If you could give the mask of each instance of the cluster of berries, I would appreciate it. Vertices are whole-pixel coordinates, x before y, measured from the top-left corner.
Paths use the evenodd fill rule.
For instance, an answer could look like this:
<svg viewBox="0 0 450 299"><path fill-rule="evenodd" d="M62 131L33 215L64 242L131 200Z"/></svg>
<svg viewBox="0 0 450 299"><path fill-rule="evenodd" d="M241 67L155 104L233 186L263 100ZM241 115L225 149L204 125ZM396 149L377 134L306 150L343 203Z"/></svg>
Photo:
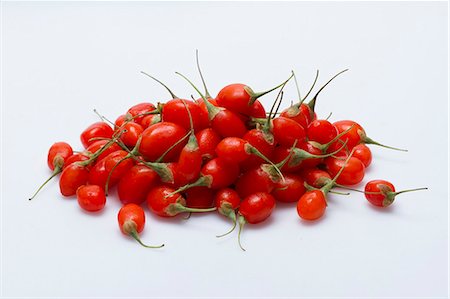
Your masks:
<svg viewBox="0 0 450 299"><path fill-rule="evenodd" d="M176 73L186 79L199 94L201 98L192 100L179 98L164 84L150 75L143 73L160 83L168 90L172 98L163 104L141 103L131 107L113 123L97 113L102 120L91 125L82 132L80 138L85 150L75 153L69 144L60 141L52 145L48 154L48 165L53 174L38 190L35 195L53 177L61 173L59 180L61 194L67 197L76 196L81 209L93 212L101 210L105 205L109 189L117 186L119 199L123 205L118 214L119 225L122 232L133 237L143 246L150 247L142 243L138 234L144 229L145 215L141 205L145 203L151 212L161 217L172 217L183 212L210 212L215 211L233 220L233 228L222 236L231 233L239 223L238 241L241 248L240 236L244 223L255 224L264 221L271 215L277 201L296 203L298 215L305 220L313 221L323 216L326 210L328 193L339 193L335 187L362 192L370 203L380 207L390 206L398 194L424 188L396 192L393 184L384 180L374 180L367 183L364 192L350 187L361 182L372 161L371 151L366 144L373 144L397 150L402 150L383 145L369 138L362 127L354 121L343 120L332 123L325 119L318 119L314 109L318 95L330 82L345 70L334 76L308 100L318 78L318 73L308 93L282 112L278 112L284 94L283 89L292 78L297 82L294 73L283 83L264 92L254 92L249 86L242 84L231 84L221 89L215 98L211 97L200 70L197 57L197 65L205 91L203 95L183 74ZM268 114L258 98L278 89L278 94Z"/></svg>

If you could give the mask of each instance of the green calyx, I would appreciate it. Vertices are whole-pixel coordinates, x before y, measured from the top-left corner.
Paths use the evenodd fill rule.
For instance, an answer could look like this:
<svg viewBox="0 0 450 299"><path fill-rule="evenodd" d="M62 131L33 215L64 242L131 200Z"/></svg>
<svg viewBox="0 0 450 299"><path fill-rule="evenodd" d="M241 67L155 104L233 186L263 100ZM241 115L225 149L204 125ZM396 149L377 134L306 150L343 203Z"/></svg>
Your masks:
<svg viewBox="0 0 450 299"><path fill-rule="evenodd" d="M383 207L386 207L391 205L394 201L396 196L403 193L419 191L424 190L428 190L428 188L427 187L411 189L395 192L388 186L384 184L378 184L377 186L379 189L381 194L385 196L382 203ZM364 192L367 193L369 192Z"/></svg>
<svg viewBox="0 0 450 299"><path fill-rule="evenodd" d="M285 86L294 75L293 71L289 78L280 84L276 86L275 87L263 92L254 92L249 86L245 86L244 89L250 97L248 105L251 106L258 98L275 90L283 86Z"/></svg>
<svg viewBox="0 0 450 299"><path fill-rule="evenodd" d="M139 244L146 248L160 248L164 247L164 244L156 246L152 246L144 244L141 240L137 231L137 227L136 223L132 220L128 220L126 221L125 221L122 227L123 231L128 235L135 239Z"/></svg>
<svg viewBox="0 0 450 299"><path fill-rule="evenodd" d="M308 152L302 149L296 148L293 149L293 152L292 157L289 163L287 164L291 167L294 167L299 165L303 160L310 159L320 159L332 156L339 152L346 146L347 142L347 140L340 148L333 152L328 154L322 155L315 155Z"/></svg>
<svg viewBox="0 0 450 299"><path fill-rule="evenodd" d="M167 183L174 183L174 177L173 173L166 163L154 162L148 162L139 157L139 153L138 150L141 142L141 138L139 138L137 143L131 152L121 141L117 142L120 147L129 153L126 157L130 157L137 162L142 163L142 164L156 172L161 179L162 182Z"/></svg>
<svg viewBox="0 0 450 299"><path fill-rule="evenodd" d="M331 145L336 142L339 141L341 137L349 132L354 126L354 124L353 124L346 130L340 133L327 143L323 144L313 141L309 141L310 144L322 151L322 153L326 153L326 152ZM337 153L345 147L348 141L348 140L344 142L342 141L343 146L338 150L333 153L335 154Z"/></svg>
<svg viewBox="0 0 450 299"><path fill-rule="evenodd" d="M182 74L178 72L174 72L178 75L185 79L197 92L201 97L208 111L209 120L212 121L218 113L220 113L224 108L217 107L210 103L206 98L192 82L186 77Z"/></svg>
<svg viewBox="0 0 450 299"><path fill-rule="evenodd" d="M204 186L210 188L212 183L213 179L211 175L205 175L207 176L202 176L199 178L198 178L196 182L190 184L186 184L186 185L179 188L173 192L165 196L166 198L185 191L193 187Z"/></svg>

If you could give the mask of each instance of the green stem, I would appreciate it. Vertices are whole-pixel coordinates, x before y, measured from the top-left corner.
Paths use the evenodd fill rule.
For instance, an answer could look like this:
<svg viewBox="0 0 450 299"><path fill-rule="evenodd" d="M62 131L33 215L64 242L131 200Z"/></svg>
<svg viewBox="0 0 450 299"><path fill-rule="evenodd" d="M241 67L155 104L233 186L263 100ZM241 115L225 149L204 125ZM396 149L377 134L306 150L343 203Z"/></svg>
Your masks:
<svg viewBox="0 0 450 299"><path fill-rule="evenodd" d="M200 209L201 208L193 208L185 207L183 210L187 212L192 212L190 213L195 212L195 213L199 212L211 212L217 210L217 208L216 207Z"/></svg>
<svg viewBox="0 0 450 299"><path fill-rule="evenodd" d="M276 106L277 102L282 94L284 87L285 86L283 86L278 93L274 102L272 105L267 118L265 126L268 127L270 127L270 122L273 117L278 113L274 111L274 109ZM279 106L279 104L277 107L277 111Z"/></svg>
<svg viewBox="0 0 450 299"><path fill-rule="evenodd" d="M312 91L318 79L319 75L319 70L317 70L316 73L316 75L311 87L310 88L309 90L303 99L299 99L300 101L298 105L299 106L301 106L306 99Z"/></svg>
<svg viewBox="0 0 450 299"><path fill-rule="evenodd" d="M246 143L245 148L246 152L250 154L252 154L262 159L266 162L270 164L275 167L278 167L269 159L255 147L250 144L251 143Z"/></svg>
<svg viewBox="0 0 450 299"><path fill-rule="evenodd" d="M241 243L241 233L246 222L245 218L241 215L239 215L238 220L239 225L238 238L238 243L240 248L244 251L246 251L243 247Z"/></svg>
<svg viewBox="0 0 450 299"><path fill-rule="evenodd" d="M233 220L233 225L231 229L227 232L223 234L215 236L218 238L223 237L233 232L236 227L237 222L236 219L236 215L234 210L231 210L227 217Z"/></svg>
<svg viewBox="0 0 450 299"><path fill-rule="evenodd" d="M331 193L341 195L349 195L351 194L347 192L343 193L345 192L340 192L332 190L330 190L329 193Z"/></svg>
<svg viewBox="0 0 450 299"><path fill-rule="evenodd" d="M332 81L341 74L349 70L347 69L344 70L340 72L335 75L319 89L311 101L307 104L310 108L313 113L314 110L316 101L318 96L323 89Z"/></svg>
<svg viewBox="0 0 450 299"><path fill-rule="evenodd" d="M187 207L182 204L177 202L170 205L170 214L175 215L176 215L183 212L200 213L205 212L211 212L216 210L217 209L216 207L210 208L201 209L197 208L191 208Z"/></svg>
<svg viewBox="0 0 450 299"><path fill-rule="evenodd" d="M290 163L288 165L292 167L297 166L304 160L309 159L319 159L329 157L334 155L339 152L345 147L346 147L347 141L341 146L342 147L331 153L322 155L318 155L312 154L302 149L296 148L292 149L294 150L294 154Z"/></svg>
<svg viewBox="0 0 450 299"><path fill-rule="evenodd" d="M408 152L408 150L406 149L402 149L385 145L375 141L372 139L366 136L365 136L362 141L366 144L371 144L386 148L399 151Z"/></svg>
<svg viewBox="0 0 450 299"><path fill-rule="evenodd" d="M166 155L178 145L191 135L191 132L188 132L188 133L172 145L154 162L159 163L161 163Z"/></svg>
<svg viewBox="0 0 450 299"><path fill-rule="evenodd" d="M56 165L50 177L41 185L29 199L30 200L32 200L40 191L51 179L63 171L62 170L63 167L59 165Z"/></svg>
<svg viewBox="0 0 450 299"><path fill-rule="evenodd" d="M297 91L299 101L300 100L302 99L299 86L296 76L294 71L292 69L292 72L293 76Z"/></svg>
<svg viewBox="0 0 450 299"><path fill-rule="evenodd" d="M178 72L174 72L178 75L185 79L197 92L201 97L208 111L209 120L212 121L215 117L223 108L222 109L215 106L208 101L205 97L199 90L187 77L182 74Z"/></svg>
<svg viewBox="0 0 450 299"><path fill-rule="evenodd" d="M141 240L136 230L137 229L132 229L134 230L130 231L129 236L130 236L136 240L139 244L146 248L161 248L165 246L164 244L157 246L152 246L144 244Z"/></svg>
<svg viewBox="0 0 450 299"><path fill-rule="evenodd" d="M173 99L178 99L178 97L169 89L167 85L166 85L162 82L154 77L143 71L141 71L141 73L151 78L162 85L165 89L169 92Z"/></svg>
<svg viewBox="0 0 450 299"><path fill-rule="evenodd" d="M270 163L269 165L265 164L264 163L261 167L267 166L271 168L270 169L266 169L264 170L270 174L273 172L270 170L274 169L279 177L281 178L282 182L286 181L280 169L285 165L292 156L294 152L295 147L297 144L298 140L296 139L294 142L293 146L291 148L289 153L287 157L286 157L280 162L276 164L275 164L271 162Z"/></svg>
<svg viewBox="0 0 450 299"><path fill-rule="evenodd" d="M117 162L112 168L108 174L108 176L104 187L105 195L106 196L108 196L109 186L110 180L113 172L118 166L120 164L125 160L130 158L133 156L129 153Z"/></svg>
<svg viewBox="0 0 450 299"><path fill-rule="evenodd" d="M424 188L419 188L404 190L396 192L392 192L396 195L394 196L404 193L418 191L424 190L428 190L428 188L426 187L422 187Z"/></svg>
<svg viewBox="0 0 450 299"><path fill-rule="evenodd" d="M196 49L196 58L197 68L201 78L201 80L203 84L205 91L205 97L208 99L212 98L208 90L203 76L202 73L200 66L199 61L198 49Z"/></svg>
<svg viewBox="0 0 450 299"><path fill-rule="evenodd" d="M169 194L168 194L164 197L166 198L170 197L174 195L182 192L193 187L202 186L210 187L212 182L212 177L209 175L205 176L202 176L199 178L193 183L187 184L179 188L173 192Z"/></svg>
<svg viewBox="0 0 450 299"><path fill-rule="evenodd" d="M277 89L287 84L287 82L294 76L293 72L290 77L285 81L275 87L263 92L259 92L255 93L250 87L246 86L244 88L245 91L249 94L250 98L248 105L250 106L260 97Z"/></svg>
<svg viewBox="0 0 450 299"><path fill-rule="evenodd" d="M282 89L280 89L280 95L279 99L280 97L278 104L274 113L276 115L278 112L282 102L284 95L284 90L283 92L284 85Z"/></svg>
<svg viewBox="0 0 450 299"><path fill-rule="evenodd" d="M84 161L74 162L81 166L85 167L89 165L94 161L107 149L113 144L117 142L118 142L118 140L123 133L124 132L119 132L119 134L111 139L110 140L110 141L101 147L101 148L91 155L89 159Z"/></svg>
<svg viewBox="0 0 450 299"><path fill-rule="evenodd" d="M193 136L194 134L194 128L192 116L189 108L186 103L186 101L182 99L183 100L181 100L184 106L187 111L189 119L190 127L190 132Z"/></svg>
<svg viewBox="0 0 450 299"><path fill-rule="evenodd" d="M352 156L354 152L355 149L354 148L346 159L342 167L341 168L332 180L322 187L321 190L326 194L333 188L336 182L336 181L341 174L345 168L345 167Z"/></svg>
<svg viewBox="0 0 450 299"><path fill-rule="evenodd" d="M105 186L105 195L108 196L109 184L113 171L117 168L119 164L123 162L125 160L139 155L139 151L138 150L140 146L142 138L142 136L141 135L137 141L137 142L132 151L126 151L129 153L125 156L114 165L108 175Z"/></svg>
<svg viewBox="0 0 450 299"><path fill-rule="evenodd" d="M348 187L340 184L335 183L334 186L344 189L357 192L361 193L370 194L378 194L381 192L367 192L363 191L353 188Z"/></svg>
<svg viewBox="0 0 450 299"><path fill-rule="evenodd" d="M342 136L349 132L354 126L354 124L353 124L346 130L340 133L327 143L323 144L322 144L312 141L308 142L311 144L315 147L321 150L322 152L326 152L329 147L334 143L339 140Z"/></svg>
<svg viewBox="0 0 450 299"><path fill-rule="evenodd" d="M93 111L102 121L107 122L111 125L112 125L114 129L115 126L115 123L114 123L104 116L100 114L99 113L94 107Z"/></svg>
<svg viewBox="0 0 450 299"><path fill-rule="evenodd" d="M150 162L148 162L137 156L133 154L132 153L126 146L126 145L122 143L124 142L118 141L118 145L124 150L128 152L128 154L131 154L131 158L136 161L136 162L141 163L152 170L156 172L161 179L162 182L167 183L173 183L174 181L174 176L172 172L169 168L166 163Z"/></svg>

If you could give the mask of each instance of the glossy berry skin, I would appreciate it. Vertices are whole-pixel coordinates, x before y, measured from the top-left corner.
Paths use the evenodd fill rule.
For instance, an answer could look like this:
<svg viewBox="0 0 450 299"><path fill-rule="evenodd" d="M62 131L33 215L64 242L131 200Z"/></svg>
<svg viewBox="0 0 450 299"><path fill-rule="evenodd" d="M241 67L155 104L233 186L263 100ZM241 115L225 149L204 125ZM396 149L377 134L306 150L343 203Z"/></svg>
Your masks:
<svg viewBox="0 0 450 299"><path fill-rule="evenodd" d="M316 220L320 218L324 215L327 205L326 199L324 193L320 190L313 190L311 191L307 191L299 200L297 204L297 210L298 214L302 219L311 221Z"/></svg>
<svg viewBox="0 0 450 299"><path fill-rule="evenodd" d="M167 196L176 190L172 188L167 186L161 186L152 188L149 192L147 196L147 204L150 210L157 215L163 217L172 217L178 214L180 212L173 209L173 204L179 204L185 207L186 203L185 198L179 194L175 194L170 196Z"/></svg>
<svg viewBox="0 0 450 299"><path fill-rule="evenodd" d="M314 167L321 163L323 159L319 158L302 158L300 154L299 155L300 146L302 147L301 149L315 155L320 155L322 154L320 150L307 143L303 143L294 148L291 156L288 160L287 163L282 166L282 171L292 173L300 171L302 169L307 168ZM289 156L291 149L290 147L280 146L275 148L273 155L273 160L275 163L279 163Z"/></svg>
<svg viewBox="0 0 450 299"><path fill-rule="evenodd" d="M144 129L145 129L157 123L161 122L161 116L158 114L151 114L145 116L140 123L143 128Z"/></svg>
<svg viewBox="0 0 450 299"><path fill-rule="evenodd" d="M217 113L211 121L211 127L222 137L243 137L247 131L246 125L242 119L235 113L228 109L224 109Z"/></svg>
<svg viewBox="0 0 450 299"><path fill-rule="evenodd" d="M300 106L296 105L294 105L290 107L283 111L280 115L282 117L288 118L293 120L299 124L305 129L307 129L310 122L314 120L315 119L314 114L307 104L301 104Z"/></svg>
<svg viewBox="0 0 450 299"><path fill-rule="evenodd" d="M118 215L118 221L120 229L123 234L130 236L136 240L140 244L144 247L149 248L160 248L164 246L164 244L157 246L150 246L145 244L140 240L139 233L144 229L145 221L145 215L143 209L138 205L131 203L127 204L120 209Z"/></svg>
<svg viewBox="0 0 450 299"><path fill-rule="evenodd" d="M197 105L199 106L202 112L202 118L200 119L205 119L205 123L203 127L205 128L210 126L210 122L209 117L208 110L202 98L200 98L196 100ZM215 99L209 98L206 100L214 106L217 107L218 105Z"/></svg>
<svg viewBox="0 0 450 299"><path fill-rule="evenodd" d="M59 181L60 191L62 195L67 196L71 196L76 194L76 190L81 186L86 184L88 180L89 176L89 171L86 167L81 165L78 163L72 163L65 168L62 172Z"/></svg>
<svg viewBox="0 0 450 299"><path fill-rule="evenodd" d="M224 188L219 190L218 190L215 195L214 201L217 208L218 212L226 216L227 216L232 212L233 212L239 208L241 200L238 194L234 189L230 188Z"/></svg>
<svg viewBox="0 0 450 299"><path fill-rule="evenodd" d="M244 84L237 83L231 84L226 86L220 90L216 98L216 100L219 106L226 108L234 112L239 113L246 115L249 115L249 105L251 98L250 94L244 89L249 88Z"/></svg>
<svg viewBox="0 0 450 299"><path fill-rule="evenodd" d="M201 172L202 176L210 176L212 179L211 185L209 187L212 189L218 189L225 188L231 185L237 178L239 174L239 168L237 164L229 161L224 160L220 158L214 158L206 163L202 168Z"/></svg>
<svg viewBox="0 0 450 299"><path fill-rule="evenodd" d="M215 149L217 145L221 141L221 137L211 128L206 128L196 133L196 136L201 154L204 161L207 161L216 157Z"/></svg>
<svg viewBox="0 0 450 299"><path fill-rule="evenodd" d="M247 142L261 152L267 158L272 161L273 159L273 155L275 147L275 141L273 136L271 132L266 132L260 129L250 129L243 137ZM267 163L263 159L255 155L250 155L247 159L240 164L242 170L247 171L257 167L263 163Z"/></svg>
<svg viewBox="0 0 450 299"><path fill-rule="evenodd" d="M262 222L270 216L276 205L274 197L268 193L262 192L258 192L248 196L244 198L240 205L239 214L243 216L248 223L255 224Z"/></svg>
<svg viewBox="0 0 450 299"><path fill-rule="evenodd" d="M257 168L248 171L242 174L238 179L235 184L235 188L240 197L244 198L254 193L260 192L271 193L275 186L275 182L271 176L262 168L267 164L263 164L263 165Z"/></svg>
<svg viewBox="0 0 450 299"><path fill-rule="evenodd" d="M85 148L86 148L97 140L92 140L92 138L111 138L113 134L113 130L109 125L104 122L97 122L91 125L82 132L80 136L80 139L84 147Z"/></svg>
<svg viewBox="0 0 450 299"><path fill-rule="evenodd" d="M255 102L249 107L249 111L248 114L250 117L259 118L265 118L266 116L266 111L264 107L260 101L259 100L255 100Z"/></svg>
<svg viewBox="0 0 450 299"><path fill-rule="evenodd" d="M350 129L349 132L345 133L340 139L343 141L349 140L347 142L347 146L349 150L353 149L353 147L360 143L364 142L364 141L367 136L364 129L363 130L362 126L355 122L350 120L340 120L342 121L338 121L333 124L335 126L339 133L341 133L349 129ZM351 129L349 128L353 125Z"/></svg>
<svg viewBox="0 0 450 299"><path fill-rule="evenodd" d="M228 137L221 140L217 146L215 150L217 156L227 161L235 162L236 163L240 163L244 161L252 155L246 150L247 141L241 138L235 137Z"/></svg>
<svg viewBox="0 0 450 299"><path fill-rule="evenodd" d="M174 144L185 136L187 132L184 128L174 123L168 122L160 122L149 127L141 134L142 138L139 151L147 161L155 161L167 150ZM185 141L180 143L167 153L164 160L166 162L175 161L187 141Z"/></svg>
<svg viewBox="0 0 450 299"><path fill-rule="evenodd" d="M186 106L189 110L191 114L194 128L195 133L196 132L204 128L208 123L208 116L204 114L202 110L198 104L190 100L173 99L164 104L162 111L162 120L166 122L170 122L178 124L186 130L190 130L190 124L189 115L187 111ZM184 102L186 105L185 107Z"/></svg>
<svg viewBox="0 0 450 299"><path fill-rule="evenodd" d="M49 150L47 158L48 167L53 171L55 168L55 166L61 168L64 166L65 162L73 153L72 147L67 143L65 142L57 142L52 145Z"/></svg>
<svg viewBox="0 0 450 299"><path fill-rule="evenodd" d="M284 174L285 181L280 180L279 182L275 183L275 187L271 194L273 195L275 199L281 202L286 202L288 203L293 202L297 202L301 196L305 193L306 190L304 184L304 180L300 176L293 174Z"/></svg>
<svg viewBox="0 0 450 299"><path fill-rule="evenodd" d="M134 161L130 158L126 159L122 161L121 160L129 154L126 151L120 150L110 154L103 159L97 162L91 169L89 175L89 180L88 180L90 184L98 185L104 188L106 188L107 179L111 171L112 171L108 185L109 188L115 186L128 170L133 167ZM114 165L119 164L116 166Z"/></svg>
<svg viewBox="0 0 450 299"><path fill-rule="evenodd" d="M202 166L202 154L199 147L194 135L191 135L189 141L182 150L179 156L176 174L178 180L178 184L183 185L190 183L198 179L199 177Z"/></svg>
<svg viewBox="0 0 450 299"><path fill-rule="evenodd" d="M141 124L143 120L146 115L141 115L150 112L156 109L156 107L151 103L139 103L129 108L127 112L127 117L131 119L136 123Z"/></svg>
<svg viewBox="0 0 450 299"><path fill-rule="evenodd" d="M111 153L122 149L120 147L117 143L112 143L97 157L96 161L100 161ZM108 140L99 140L94 142L84 151L94 154L104 146L108 143Z"/></svg>
<svg viewBox="0 0 450 299"><path fill-rule="evenodd" d="M95 212L99 211L103 209L106 203L106 198L104 190L100 186L94 185L83 185L78 188L76 192L78 204L84 210L90 212Z"/></svg>
<svg viewBox="0 0 450 299"><path fill-rule="evenodd" d="M327 170L331 177L335 177L341 168L344 167L344 169L336 181L339 184L347 186L355 185L359 183L363 180L365 173L365 167L363 163L358 159L352 156L348 161L346 165L344 166L345 161L342 159L338 159L329 157L324 160Z"/></svg>
<svg viewBox="0 0 450 299"><path fill-rule="evenodd" d="M353 147L353 152L354 150L352 157L354 157L358 159L363 163L366 168L371 165L372 159L372 154L370 148L366 145L362 143L361 143ZM348 156L348 152L343 149L343 150L335 154L335 156L344 157L344 158Z"/></svg>
<svg viewBox="0 0 450 299"><path fill-rule="evenodd" d="M321 144L325 144L329 142L335 138L338 134L338 132L335 126L328 121L326 120L313 120L309 125L307 131L307 136L309 141L313 141L317 142Z"/></svg>
<svg viewBox="0 0 450 299"><path fill-rule="evenodd" d="M310 143L308 142L304 142L306 143L301 143L296 147L307 152L310 154L315 155L323 155L323 152L319 149ZM309 158L301 161L301 165L303 169L306 168L313 168L317 166L323 162L323 158ZM294 153L293 157L294 155L295 157L295 151Z"/></svg>
<svg viewBox="0 0 450 299"><path fill-rule="evenodd" d="M142 126L140 124L133 122L128 122L122 126L120 130L124 133L120 136L120 140L129 148L133 148L136 144L140 136L144 130Z"/></svg>
<svg viewBox="0 0 450 299"><path fill-rule="evenodd" d="M185 196L186 206L187 206L191 208L199 208L201 209L210 208L214 206L214 191L211 189L207 187L203 186L199 186L197 187L193 187L187 190L186 189Z"/></svg>
<svg viewBox="0 0 450 299"><path fill-rule="evenodd" d="M297 139L299 143L306 142L306 133L304 128L299 124L293 120L288 118L282 117L278 117L272 120L272 132L274 137L278 144L288 147L292 146Z"/></svg>
<svg viewBox="0 0 450 299"><path fill-rule="evenodd" d="M96 162L90 169L88 176L88 183L90 184L102 186L104 189L105 187L108 176L108 172L109 173L106 168L106 161L104 157L103 159Z"/></svg>
<svg viewBox="0 0 450 299"><path fill-rule="evenodd" d="M244 135L243 139L256 148L267 157L270 157L272 152L273 152L275 145L275 143L273 135L269 132L264 132L263 130L257 129L253 129L249 131Z"/></svg>
<svg viewBox="0 0 450 299"><path fill-rule="evenodd" d="M370 148L364 144L358 144L353 148L354 150L354 152L352 156L358 159L363 163L366 168L371 164L372 160L372 154Z"/></svg>
<svg viewBox="0 0 450 299"><path fill-rule="evenodd" d="M79 162L89 160L89 158L86 154L82 153L74 153L66 159L64 164L63 169L67 167L67 166L72 164L76 162ZM87 167L89 168L88 165Z"/></svg>
<svg viewBox="0 0 450 299"><path fill-rule="evenodd" d="M385 207L390 205L393 201L386 200L387 196L386 192L395 192L395 188L393 184L387 181L383 180L372 180L367 183L365 187L365 192L371 192L365 194L366 199L372 204L379 207ZM376 193L378 194L371 194Z"/></svg>
<svg viewBox="0 0 450 299"><path fill-rule="evenodd" d="M144 202L149 191L159 183L160 181L158 174L156 172L144 165L135 165L126 172L120 180L118 184L118 194L120 201L124 204L134 203L135 204L140 204Z"/></svg>
<svg viewBox="0 0 450 299"><path fill-rule="evenodd" d="M124 225L127 221L131 221L135 223L135 228L137 232L137 233L141 233L143 231L145 224L145 215L144 211L140 206L136 204L131 203L123 206L120 210L118 214L118 220L119 226L121 230L125 235L129 235L131 233L125 230L124 229Z"/></svg>
<svg viewBox="0 0 450 299"><path fill-rule="evenodd" d="M114 129L116 130L122 126L127 120L127 115L121 115L115 120L114 125L115 123Z"/></svg>
<svg viewBox="0 0 450 299"><path fill-rule="evenodd" d="M316 168L312 168L310 169L305 169L305 170L301 172L301 176L304 180L306 183L315 188L321 188L327 183L332 180L332 179L329 173L323 170Z"/></svg>

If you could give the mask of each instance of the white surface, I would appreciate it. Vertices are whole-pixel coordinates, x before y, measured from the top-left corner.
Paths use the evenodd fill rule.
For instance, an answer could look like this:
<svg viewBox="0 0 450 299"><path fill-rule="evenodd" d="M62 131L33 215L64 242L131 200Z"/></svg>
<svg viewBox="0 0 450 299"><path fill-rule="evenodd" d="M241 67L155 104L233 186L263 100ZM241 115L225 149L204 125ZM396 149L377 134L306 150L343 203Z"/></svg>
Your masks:
<svg viewBox="0 0 450 299"><path fill-rule="evenodd" d="M443 297L447 296L448 234L448 198L447 13L447 3L326 3L97 3L3 3L2 120L2 297L24 296L57 297L67 296L220 297ZM142 238L146 243L167 245L163 250L146 250L121 234L115 221L119 202L111 196L105 210L97 216L81 212L75 200L61 198L56 180L47 186L33 202L26 199L49 174L46 164L46 153L52 142L66 140L80 150L79 133L98 118L91 112L93 108L114 119L131 105L143 101L167 100L168 96L162 88L138 72L145 69L169 84L177 94L188 97L194 91L172 72L179 70L199 82L195 68L194 49L198 50L210 90L214 93L230 82L244 82L259 91L284 80L292 69L296 70L304 93L311 82L316 68L321 70L320 84L347 66L350 70L325 90L316 107L320 118L333 112L332 120L353 119L360 122L371 137L390 145L409 148L408 154L373 147L374 162L364 179L383 178L390 180L400 189L428 186L430 191L400 196L392 207L383 211L373 208L357 193L347 197L332 196L325 217L316 223L300 222L294 206L280 204L269 221L254 227L247 226L241 238L248 252L242 252L237 245L235 234L219 240L213 237L229 228L229 222L215 214L194 216L189 220L156 218L147 211L147 225ZM296 99L292 84L287 90L286 98ZM263 98L266 108L273 98L272 94Z"/></svg>

